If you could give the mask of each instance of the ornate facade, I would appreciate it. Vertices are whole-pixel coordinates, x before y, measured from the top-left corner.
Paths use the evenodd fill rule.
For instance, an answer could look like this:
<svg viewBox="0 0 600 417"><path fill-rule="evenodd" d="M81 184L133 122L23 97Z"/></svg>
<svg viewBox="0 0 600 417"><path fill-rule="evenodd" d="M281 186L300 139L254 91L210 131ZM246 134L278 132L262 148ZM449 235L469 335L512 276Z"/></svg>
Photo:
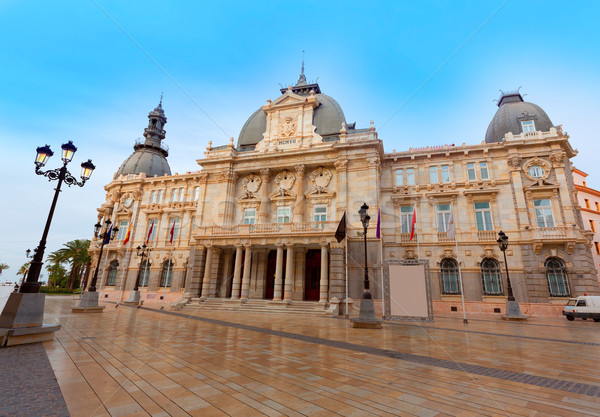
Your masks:
<svg viewBox="0 0 600 417"><path fill-rule="evenodd" d="M461 294L457 276L462 272L467 309L486 313L504 306L506 291L505 266L495 239L501 229L511 238L507 253L512 285L517 301L526 305L523 313L536 314L536 307L565 302L565 297L600 293L591 251L591 235L585 230L579 209L570 160L576 154L561 126L553 126L542 109L524 101L519 93L503 94L483 143L415 148L402 152L386 153L373 123L362 130L347 122L338 102L321 92L318 84L307 84L303 73L296 86L281 90L281 96L258 109L245 124L236 145L232 137L228 145L214 148L209 141L198 171L171 175L166 159L168 152L162 144L166 119L161 104L150 114L145 136L106 187L107 201L98 209L100 218L109 218L120 227L120 237L104 250L109 252L102 266L103 290L107 299L115 299L122 286L126 296L139 276L147 302L166 296L169 302L200 304L221 300L219 306L249 306L253 300L268 300L267 307L311 302L319 309L341 305L346 296L357 301L361 298L364 260L361 223L357 212L364 201L369 205L372 222L367 235L370 280L375 299L381 299L382 261L419 257L430 261L432 298L437 312L450 312ZM148 274L134 250L147 241L151 250ZM347 220L347 239L338 243L333 235L345 211ZM130 244L122 245L128 225L133 224ZM381 242L376 236L377 212L381 217ZM456 225L456 235L447 232L452 215ZM413 213L416 217L414 236L410 239Z"/></svg>

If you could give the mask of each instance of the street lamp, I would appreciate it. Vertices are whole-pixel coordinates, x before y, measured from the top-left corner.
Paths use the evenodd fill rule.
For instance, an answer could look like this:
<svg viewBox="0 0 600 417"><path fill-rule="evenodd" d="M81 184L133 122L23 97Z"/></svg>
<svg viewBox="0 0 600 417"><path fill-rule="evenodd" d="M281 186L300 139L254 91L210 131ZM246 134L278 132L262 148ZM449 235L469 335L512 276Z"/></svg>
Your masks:
<svg viewBox="0 0 600 417"><path fill-rule="evenodd" d="M518 302L516 302L513 292L511 284L507 262L507 258L506 251L509 245L508 240L508 236L502 231L498 233L499 237L497 240L498 245L500 249L503 253L506 273L507 279L507 289L508 297L506 305L506 315L501 317L504 319L511 320L525 320L528 318L522 315L520 309Z"/></svg>
<svg viewBox="0 0 600 417"><path fill-rule="evenodd" d="M360 307L359 317L352 320L353 327L364 328L381 328L383 322L375 317L374 304L370 290L370 287L368 274L367 251L367 234L370 218L370 217L367 213L369 206L364 202L358 212L363 226L364 248L365 259L364 272L364 287Z"/></svg>
<svg viewBox="0 0 600 417"><path fill-rule="evenodd" d="M107 219L104 224L105 224L105 228L103 233L99 233L102 227L100 223L97 223L94 227L94 237L102 239L99 256L93 278L87 292L96 292L96 287L98 272L102 256L104 246L114 239L117 235L118 231L117 227L112 228L112 222Z"/></svg>
<svg viewBox="0 0 600 417"><path fill-rule="evenodd" d="M145 245L147 244L143 244L141 247L139 246L136 248L137 252L137 256L141 257L140 264L140 265L144 265L144 259L149 257L149 254L150 248ZM137 276L134 288L134 291L139 291L140 275L142 274L138 273ZM145 264L143 273L145 277L147 267L147 263Z"/></svg>
<svg viewBox="0 0 600 417"><path fill-rule="evenodd" d="M42 268L43 262L42 262L46 244L47 237L59 194L63 182L69 186L76 185L82 187L90 177L95 167L93 163L89 160L81 164L81 183L67 170L67 165L72 159L77 149L73 144L71 140L61 146L62 151L61 158L63 162L63 166L54 170L42 171L41 168L44 167L50 157L54 155L48 144L37 148L37 153L35 161L35 173L47 177L49 181L58 180L58 184L55 190L54 196L42 237L38 246L34 251L34 255L26 281L20 286L20 293L36 293L40 290L38 280Z"/></svg>

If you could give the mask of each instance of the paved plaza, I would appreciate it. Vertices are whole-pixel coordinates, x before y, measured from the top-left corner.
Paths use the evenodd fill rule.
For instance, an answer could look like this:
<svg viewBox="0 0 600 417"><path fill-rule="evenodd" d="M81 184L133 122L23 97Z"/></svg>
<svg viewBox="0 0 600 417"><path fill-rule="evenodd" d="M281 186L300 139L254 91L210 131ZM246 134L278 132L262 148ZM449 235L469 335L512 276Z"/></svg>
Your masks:
<svg viewBox="0 0 600 417"><path fill-rule="evenodd" d="M107 304L104 314L71 314L72 299L68 297L46 297L46 321L63 325L54 341L43 344L71 416L331 416L573 416L600 415L600 322L532 319L525 323L506 322L492 317L472 317L466 326L460 317L437 317L433 323L401 322L385 323L381 330L355 329L344 319L254 313L206 312L182 313ZM24 367L24 371L33 379L40 373ZM48 415L60 415L62 409L54 407Z"/></svg>

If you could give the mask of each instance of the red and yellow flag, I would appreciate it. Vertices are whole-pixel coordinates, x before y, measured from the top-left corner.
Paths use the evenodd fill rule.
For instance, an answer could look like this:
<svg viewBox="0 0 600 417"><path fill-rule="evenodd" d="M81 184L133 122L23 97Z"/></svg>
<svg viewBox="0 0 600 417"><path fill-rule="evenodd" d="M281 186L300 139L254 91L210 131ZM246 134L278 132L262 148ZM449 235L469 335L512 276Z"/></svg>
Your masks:
<svg viewBox="0 0 600 417"><path fill-rule="evenodd" d="M129 242L130 238L131 231L132 227L132 223L130 223L124 240L123 243L123 245L127 244Z"/></svg>

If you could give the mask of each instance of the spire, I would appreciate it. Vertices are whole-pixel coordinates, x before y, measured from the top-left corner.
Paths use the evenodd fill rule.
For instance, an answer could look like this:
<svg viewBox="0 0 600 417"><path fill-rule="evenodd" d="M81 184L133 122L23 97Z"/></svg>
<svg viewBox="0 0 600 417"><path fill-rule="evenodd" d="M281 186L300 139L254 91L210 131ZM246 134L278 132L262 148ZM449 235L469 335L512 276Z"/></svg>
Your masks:
<svg viewBox="0 0 600 417"><path fill-rule="evenodd" d="M296 85L297 86L302 86L307 84L306 79L304 72L304 53L305 51L303 49L302 54L303 52L302 60L301 73L298 81Z"/></svg>

